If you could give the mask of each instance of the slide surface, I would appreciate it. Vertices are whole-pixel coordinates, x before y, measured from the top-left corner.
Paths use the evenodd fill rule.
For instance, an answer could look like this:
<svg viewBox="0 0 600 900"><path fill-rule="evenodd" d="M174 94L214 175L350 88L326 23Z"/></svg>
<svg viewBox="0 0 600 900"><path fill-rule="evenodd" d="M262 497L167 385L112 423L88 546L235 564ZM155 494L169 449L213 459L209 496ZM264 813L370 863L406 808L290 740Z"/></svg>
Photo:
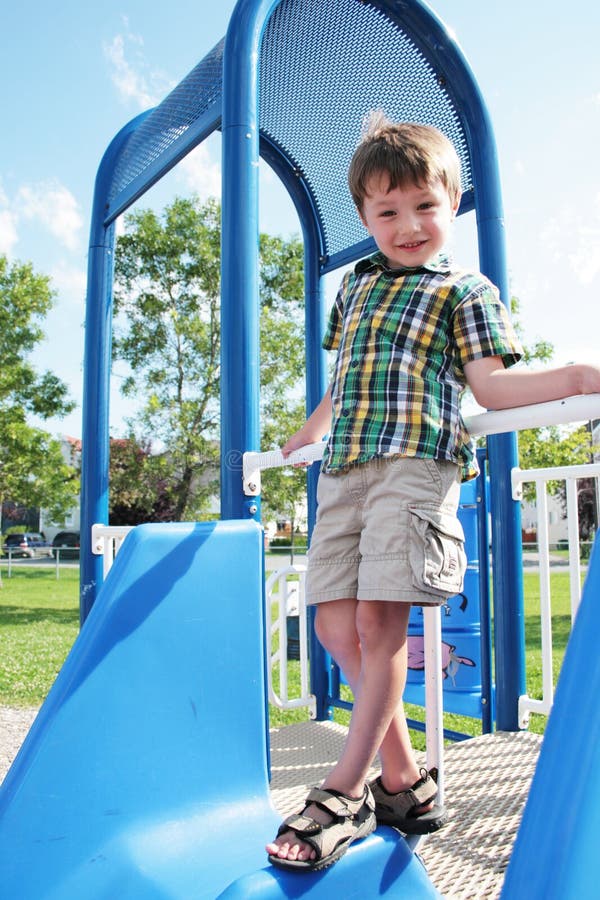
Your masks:
<svg viewBox="0 0 600 900"><path fill-rule="evenodd" d="M267 865L263 846L280 822L269 801L264 663L262 530L251 521L141 526L129 534L81 632L0 791L0 894L21 900L66 900L172 898L266 898L305 897L438 897L420 863L391 829L383 829L351 848L342 861L319 875L301 876L280 872Z"/></svg>
<svg viewBox="0 0 600 900"><path fill-rule="evenodd" d="M568 644L538 762L502 892L502 900L581 900L600 896L600 856L598 846L600 831L600 654L598 650L598 623L600 592L600 536L596 536L581 603Z"/></svg>

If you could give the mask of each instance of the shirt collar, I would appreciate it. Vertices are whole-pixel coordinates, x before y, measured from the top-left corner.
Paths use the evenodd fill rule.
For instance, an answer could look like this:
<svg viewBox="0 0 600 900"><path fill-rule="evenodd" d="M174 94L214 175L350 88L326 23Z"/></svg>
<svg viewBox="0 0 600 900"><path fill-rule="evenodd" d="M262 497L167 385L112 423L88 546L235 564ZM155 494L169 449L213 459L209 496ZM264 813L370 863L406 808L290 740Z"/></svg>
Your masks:
<svg viewBox="0 0 600 900"><path fill-rule="evenodd" d="M401 274L417 272L428 272L446 274L450 273L453 269L453 261L451 257L448 253L441 252L434 257L425 265L414 268L405 267L393 268L389 266L385 257L380 251L376 251L375 253L359 261L356 265L354 271L358 275L379 270L386 273Z"/></svg>

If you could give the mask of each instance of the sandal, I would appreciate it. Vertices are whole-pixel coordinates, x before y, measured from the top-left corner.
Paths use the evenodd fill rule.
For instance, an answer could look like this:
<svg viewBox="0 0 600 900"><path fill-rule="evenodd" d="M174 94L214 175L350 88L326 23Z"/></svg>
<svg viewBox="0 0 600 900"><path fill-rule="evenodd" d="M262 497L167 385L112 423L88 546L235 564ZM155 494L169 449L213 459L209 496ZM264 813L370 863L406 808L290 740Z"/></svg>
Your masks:
<svg viewBox="0 0 600 900"><path fill-rule="evenodd" d="M436 831L446 823L448 817L443 807L435 804L430 810L418 812L419 808L427 805L434 800L438 792L436 781L437 770L433 769L429 772L424 768L420 770L421 778L409 789L394 793L390 793L383 787L380 776L370 784L376 805L375 812L378 824L390 825L397 828L406 834L426 834Z"/></svg>
<svg viewBox="0 0 600 900"><path fill-rule="evenodd" d="M369 834L376 829L375 804L369 785L365 785L363 797L356 799L334 790L314 787L309 793L302 813L288 817L279 828L277 837L291 830L298 839L315 849L316 858L307 860L288 860L269 854L268 858L271 864L284 869L299 871L315 871L323 869L337 861L346 851L352 842ZM325 824L317 823L305 810L311 803L331 816L331 821Z"/></svg>

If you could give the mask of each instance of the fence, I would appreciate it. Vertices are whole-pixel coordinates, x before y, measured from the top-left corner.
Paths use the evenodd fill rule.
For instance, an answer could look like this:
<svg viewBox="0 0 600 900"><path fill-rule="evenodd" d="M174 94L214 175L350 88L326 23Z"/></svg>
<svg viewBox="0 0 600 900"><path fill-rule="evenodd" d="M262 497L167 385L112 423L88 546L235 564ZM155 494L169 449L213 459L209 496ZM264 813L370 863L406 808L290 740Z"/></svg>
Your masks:
<svg viewBox="0 0 600 900"><path fill-rule="evenodd" d="M522 484L534 482L536 491L537 531L537 546L539 558L542 676L542 699L535 699L524 694L519 700L519 720L521 727L527 728L530 713L550 714L554 695L552 651L553 646L552 623L552 604L550 575L551 565L548 526L548 483L552 481L564 481L566 490L566 513L568 533L568 561L571 619L571 625L575 618L581 597L581 580L582 572L579 533L578 497L577 480L594 477L597 489L600 472L600 463L574 466L524 470L516 468L511 473L513 497L518 500L522 498Z"/></svg>

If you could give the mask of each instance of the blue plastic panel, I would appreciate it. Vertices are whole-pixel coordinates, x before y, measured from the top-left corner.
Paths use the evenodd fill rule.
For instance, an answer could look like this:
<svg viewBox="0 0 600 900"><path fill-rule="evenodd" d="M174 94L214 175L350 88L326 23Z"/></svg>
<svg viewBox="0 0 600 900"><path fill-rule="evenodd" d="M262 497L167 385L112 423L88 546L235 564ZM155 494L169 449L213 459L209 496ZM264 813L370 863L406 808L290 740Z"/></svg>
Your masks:
<svg viewBox="0 0 600 900"><path fill-rule="evenodd" d="M462 593L450 599L442 611L441 621L442 631L443 700L445 712L480 718L482 714L482 669L479 570L479 553L477 527L477 482L471 481L462 485L458 516L463 526L468 564ZM423 643L423 613L421 607L413 607L410 614L408 640L408 667L407 685L404 695L405 702L425 706Z"/></svg>
<svg viewBox="0 0 600 900"><path fill-rule="evenodd" d="M600 855L597 850L600 833L600 657L597 638L598 602L600 595L600 538L596 537L581 604L567 648L540 754L501 896L505 900L583 900L600 896Z"/></svg>
<svg viewBox="0 0 600 900"><path fill-rule="evenodd" d="M251 521L141 526L128 535L97 601L0 792L0 895L14 900L169 897L214 899L232 880L265 865L264 843L273 835L279 820L270 806L267 775L262 600L262 529Z"/></svg>

